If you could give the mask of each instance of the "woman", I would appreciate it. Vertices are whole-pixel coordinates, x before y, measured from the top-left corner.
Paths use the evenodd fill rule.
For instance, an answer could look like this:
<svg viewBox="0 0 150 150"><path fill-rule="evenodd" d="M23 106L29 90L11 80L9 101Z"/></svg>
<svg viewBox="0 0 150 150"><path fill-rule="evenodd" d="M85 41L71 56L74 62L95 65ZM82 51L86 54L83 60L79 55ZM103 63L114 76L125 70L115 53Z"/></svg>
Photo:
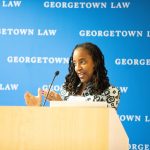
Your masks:
<svg viewBox="0 0 150 150"><path fill-rule="evenodd" d="M65 82L63 86L63 90L60 95L53 91L50 92L48 96L48 100L68 100L69 96L77 96L79 95L85 97L86 102L87 101L103 101L107 102L108 106L109 107L116 108L117 110L119 100L120 98L120 94L119 90L115 87L114 87L109 83L109 79L107 76L107 71L105 67L104 61L104 57L100 49L95 44L89 43L81 43L83 44L76 45L73 51L69 61L69 66L68 70L69 72L66 78ZM44 91L40 91L40 88L38 91L38 96L33 96L32 94L28 92L25 94L25 98L27 105L40 105L40 104L42 100L42 95L46 96L48 92Z"/></svg>

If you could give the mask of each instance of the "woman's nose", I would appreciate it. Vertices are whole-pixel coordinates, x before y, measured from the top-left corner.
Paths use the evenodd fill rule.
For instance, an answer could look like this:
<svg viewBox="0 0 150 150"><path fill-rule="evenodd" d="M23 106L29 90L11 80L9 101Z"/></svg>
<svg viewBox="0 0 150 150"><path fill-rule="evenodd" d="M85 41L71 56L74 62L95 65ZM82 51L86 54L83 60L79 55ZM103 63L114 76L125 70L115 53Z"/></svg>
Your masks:
<svg viewBox="0 0 150 150"><path fill-rule="evenodd" d="M78 71L82 69L80 68L82 68L80 64L76 64L75 69L76 70Z"/></svg>

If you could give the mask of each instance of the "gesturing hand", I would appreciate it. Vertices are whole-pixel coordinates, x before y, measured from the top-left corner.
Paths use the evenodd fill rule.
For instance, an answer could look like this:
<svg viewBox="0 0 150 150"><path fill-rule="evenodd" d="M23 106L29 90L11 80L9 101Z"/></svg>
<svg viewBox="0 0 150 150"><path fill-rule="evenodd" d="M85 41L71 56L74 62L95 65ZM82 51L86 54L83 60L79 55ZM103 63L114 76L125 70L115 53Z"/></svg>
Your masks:
<svg viewBox="0 0 150 150"><path fill-rule="evenodd" d="M44 90L42 90L42 95L47 98L47 100L51 101L52 100L52 101L61 101L62 99L61 99L61 96L57 93L55 91L51 91L49 92L49 95L47 91ZM48 95L47 94L48 94Z"/></svg>
<svg viewBox="0 0 150 150"><path fill-rule="evenodd" d="M36 96L32 95L30 92L26 92L24 96L25 101L27 106L40 106L40 105L42 101L42 97L41 90L42 89L38 88L38 95Z"/></svg>

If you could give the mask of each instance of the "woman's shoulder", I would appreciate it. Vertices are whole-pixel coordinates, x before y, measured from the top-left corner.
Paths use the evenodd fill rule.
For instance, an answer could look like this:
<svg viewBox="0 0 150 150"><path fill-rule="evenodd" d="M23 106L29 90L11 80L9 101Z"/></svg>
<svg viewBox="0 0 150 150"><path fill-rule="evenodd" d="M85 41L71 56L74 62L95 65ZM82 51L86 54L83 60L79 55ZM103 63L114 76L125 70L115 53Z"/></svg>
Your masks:
<svg viewBox="0 0 150 150"><path fill-rule="evenodd" d="M120 92L118 88L112 85L111 85L103 92L106 93L108 92L110 95L111 96L116 96L120 95Z"/></svg>
<svg viewBox="0 0 150 150"><path fill-rule="evenodd" d="M117 109L120 99L120 92L118 88L112 85L111 85L105 90L104 91L102 94L104 96L105 96L107 102L109 107L112 107Z"/></svg>

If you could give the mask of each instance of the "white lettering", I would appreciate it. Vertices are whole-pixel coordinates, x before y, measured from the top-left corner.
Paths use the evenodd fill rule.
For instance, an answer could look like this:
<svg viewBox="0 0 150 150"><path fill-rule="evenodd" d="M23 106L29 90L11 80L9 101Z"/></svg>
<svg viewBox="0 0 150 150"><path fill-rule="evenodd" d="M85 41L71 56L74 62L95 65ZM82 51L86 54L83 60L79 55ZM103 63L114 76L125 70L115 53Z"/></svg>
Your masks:
<svg viewBox="0 0 150 150"><path fill-rule="evenodd" d="M150 37L150 31L147 31L147 37Z"/></svg>
<svg viewBox="0 0 150 150"><path fill-rule="evenodd" d="M33 57L35 56L31 57L26 56L28 57L19 56L21 57L17 56L8 56L7 58L7 62L10 63L36 63L40 64L43 63L47 63L54 64L52 63L61 64L68 64L69 62L69 58L67 57L68 58L62 57Z"/></svg>
<svg viewBox="0 0 150 150"><path fill-rule="evenodd" d="M141 116L133 115L120 115L119 117L120 121L130 121L130 122L135 121L138 122L136 121L140 122L141 120Z"/></svg>
<svg viewBox="0 0 150 150"><path fill-rule="evenodd" d="M149 150L150 147L149 144L129 144L129 149L132 150Z"/></svg>
<svg viewBox="0 0 150 150"><path fill-rule="evenodd" d="M101 8L105 8L107 7L107 3L105 2L51 2L45 1L43 4L44 7L47 8L56 8L60 9L61 8L65 9L69 8L70 10L70 8L74 9L81 8L81 9L85 8L89 9L94 8L96 9Z"/></svg>
<svg viewBox="0 0 150 150"><path fill-rule="evenodd" d="M145 116L145 122L150 122L150 117L149 116Z"/></svg>
<svg viewBox="0 0 150 150"><path fill-rule="evenodd" d="M120 59L121 58L116 58L115 60L115 64L118 65L135 65L140 66L138 65L143 65L147 66L150 65L150 59L135 59L137 58L133 59L129 58L128 59L124 58Z"/></svg>
<svg viewBox="0 0 150 150"><path fill-rule="evenodd" d="M38 30L38 36L55 36L57 30L48 30L46 29L42 31L39 29Z"/></svg>
<svg viewBox="0 0 150 150"><path fill-rule="evenodd" d="M21 36L19 35L24 36L33 36L34 34L34 29L20 29L14 28L16 29L10 28L0 28L0 35L4 35L2 36L6 35L10 35ZM37 35L40 36L55 36L57 31L58 30L44 29L45 30L38 29L37 31Z"/></svg>
<svg viewBox="0 0 150 150"><path fill-rule="evenodd" d="M11 1L5 1L3 0L2 3L2 7L20 7L21 5L21 1L15 1L17 0Z"/></svg>
<svg viewBox="0 0 150 150"><path fill-rule="evenodd" d="M80 36L84 36L88 37L92 36L93 37L125 37L123 38L128 37L142 37L143 35L143 31L135 31L121 30L123 31L119 30L103 30L105 31L99 30L80 30L79 33Z"/></svg>
<svg viewBox="0 0 150 150"><path fill-rule="evenodd" d="M121 93L126 93L128 89L128 87L119 87Z"/></svg>
<svg viewBox="0 0 150 150"><path fill-rule="evenodd" d="M111 3L111 8L129 8L130 2L111 2L110 5Z"/></svg>
<svg viewBox="0 0 150 150"><path fill-rule="evenodd" d="M5 84L5 85L0 83L0 92L1 90L4 91L14 91L18 90L19 84Z"/></svg>
<svg viewBox="0 0 150 150"><path fill-rule="evenodd" d="M22 36L27 35L29 36L34 34L34 29L19 29L5 28L0 28L0 35L24 35Z"/></svg>
<svg viewBox="0 0 150 150"><path fill-rule="evenodd" d="M53 90L57 92L59 92L62 88L62 86L56 85L52 85L51 88L51 90ZM44 90L48 90L48 89L50 85L43 85L42 88Z"/></svg>

